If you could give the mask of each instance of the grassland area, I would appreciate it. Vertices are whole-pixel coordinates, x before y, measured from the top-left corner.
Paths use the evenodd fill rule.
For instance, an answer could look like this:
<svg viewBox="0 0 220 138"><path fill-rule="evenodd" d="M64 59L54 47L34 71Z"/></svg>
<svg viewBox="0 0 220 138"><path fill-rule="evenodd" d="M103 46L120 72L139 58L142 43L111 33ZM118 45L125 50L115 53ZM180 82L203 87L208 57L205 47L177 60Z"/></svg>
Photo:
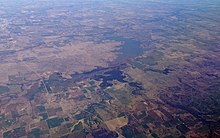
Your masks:
<svg viewBox="0 0 220 138"><path fill-rule="evenodd" d="M216 0L209 1L161 0L117 0L68 0L64 1L54 0L20 0L16 3L11 0L0 0L0 137L8 138L132 138L220 138L220 63L219 57L220 53L220 2Z"/></svg>

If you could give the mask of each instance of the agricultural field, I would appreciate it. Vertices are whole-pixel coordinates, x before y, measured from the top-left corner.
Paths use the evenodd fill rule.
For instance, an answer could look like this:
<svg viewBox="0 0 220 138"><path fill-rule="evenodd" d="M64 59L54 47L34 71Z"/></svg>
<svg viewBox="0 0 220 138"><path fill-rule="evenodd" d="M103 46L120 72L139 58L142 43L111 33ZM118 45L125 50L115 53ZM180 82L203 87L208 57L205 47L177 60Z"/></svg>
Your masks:
<svg viewBox="0 0 220 138"><path fill-rule="evenodd" d="M52 0L0 0L0 7L0 137L6 138L142 138L220 138L220 15L220 1L196 0L189 1L181 0L137 0L67 0L63 1Z"/></svg>

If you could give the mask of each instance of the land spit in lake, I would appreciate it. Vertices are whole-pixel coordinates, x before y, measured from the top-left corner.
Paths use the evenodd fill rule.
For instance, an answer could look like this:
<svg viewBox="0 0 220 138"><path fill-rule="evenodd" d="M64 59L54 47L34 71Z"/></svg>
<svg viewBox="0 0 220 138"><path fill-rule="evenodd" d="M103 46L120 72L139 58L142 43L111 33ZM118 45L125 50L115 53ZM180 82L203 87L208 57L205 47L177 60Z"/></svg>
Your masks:
<svg viewBox="0 0 220 138"><path fill-rule="evenodd" d="M220 137L220 62L219 58L220 52L220 16L220 4L218 0L208 1L193 1L175 0L167 1L159 0L155 1L145 0L134 1L94 0L69 0L65 1L51 0L46 1L22 0L16 3L12 0L0 0L0 7L0 130L2 138L17 138L21 137L36 138L56 137L63 138L94 138L114 138L118 137L133 138L151 137L155 138L214 137Z"/></svg>

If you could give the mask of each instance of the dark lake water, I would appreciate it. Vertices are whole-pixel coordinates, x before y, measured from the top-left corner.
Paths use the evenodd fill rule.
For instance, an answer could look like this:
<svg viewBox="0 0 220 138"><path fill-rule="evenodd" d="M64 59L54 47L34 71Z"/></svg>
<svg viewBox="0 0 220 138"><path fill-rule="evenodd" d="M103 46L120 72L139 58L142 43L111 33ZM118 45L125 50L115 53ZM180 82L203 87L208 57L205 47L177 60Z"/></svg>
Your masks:
<svg viewBox="0 0 220 138"><path fill-rule="evenodd" d="M117 52L121 53L119 54L117 59L115 60L119 62L121 61L124 61L129 59L137 57L143 54L143 50L140 45L142 44L138 41L133 39L125 38L121 36L115 36L111 37L107 37L108 41L109 40L119 41L122 42L122 45L119 46L120 48Z"/></svg>
<svg viewBox="0 0 220 138"><path fill-rule="evenodd" d="M101 82L100 86L103 90L104 89L110 86L114 86L113 85L110 81L116 80L123 83L128 81L123 80L127 77L125 76L124 76L122 71L118 70L112 70L107 72L106 72L102 75L96 75L94 78L95 80L100 81L102 80L102 84Z"/></svg>

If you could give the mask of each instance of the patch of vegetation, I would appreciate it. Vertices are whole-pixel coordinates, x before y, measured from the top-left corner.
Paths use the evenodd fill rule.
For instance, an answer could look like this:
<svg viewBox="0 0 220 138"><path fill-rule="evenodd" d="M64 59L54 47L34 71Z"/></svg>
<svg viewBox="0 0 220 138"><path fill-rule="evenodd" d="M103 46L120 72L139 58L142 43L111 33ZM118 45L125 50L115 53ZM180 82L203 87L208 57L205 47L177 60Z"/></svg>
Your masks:
<svg viewBox="0 0 220 138"><path fill-rule="evenodd" d="M5 118L5 117L2 113L0 116L0 121L4 120Z"/></svg>
<svg viewBox="0 0 220 138"><path fill-rule="evenodd" d="M93 80L89 81L89 83L90 85L94 85L95 83L95 81L91 81Z"/></svg>
<svg viewBox="0 0 220 138"><path fill-rule="evenodd" d="M29 137L27 138L40 138L41 134L41 129L39 128L35 128L30 131L32 132L29 132L27 136Z"/></svg>
<svg viewBox="0 0 220 138"><path fill-rule="evenodd" d="M122 117L126 115L124 112L121 112L118 116L118 117Z"/></svg>
<svg viewBox="0 0 220 138"><path fill-rule="evenodd" d="M38 111L41 113L45 112L46 110L44 106L42 105L38 106L37 107Z"/></svg>
<svg viewBox="0 0 220 138"><path fill-rule="evenodd" d="M7 126L11 126L13 124L13 120L6 120L4 121Z"/></svg>
<svg viewBox="0 0 220 138"><path fill-rule="evenodd" d="M156 133L152 133L151 136L154 138L159 138L159 137Z"/></svg>
<svg viewBox="0 0 220 138"><path fill-rule="evenodd" d="M78 96L79 101L82 101L86 99L86 96L82 94L83 95Z"/></svg>
<svg viewBox="0 0 220 138"><path fill-rule="evenodd" d="M83 93L87 93L87 90L85 89L82 90Z"/></svg>
<svg viewBox="0 0 220 138"><path fill-rule="evenodd" d="M33 84L35 85L33 86L28 90L27 91L26 98L27 96L28 100L33 100L35 96L42 92L43 92L44 88L43 84L40 85L40 88L37 84Z"/></svg>
<svg viewBox="0 0 220 138"><path fill-rule="evenodd" d="M74 116L74 117L76 120L80 120L89 116L89 114L85 112L81 112L81 113Z"/></svg>
<svg viewBox="0 0 220 138"><path fill-rule="evenodd" d="M156 120L152 119L154 118L152 117L148 115L148 117L147 115L144 119L144 121L147 125L147 123L152 123Z"/></svg>
<svg viewBox="0 0 220 138"><path fill-rule="evenodd" d="M58 119L60 118L50 118L52 119L48 119L47 122L49 128L53 128L61 125L64 120L62 119L64 118Z"/></svg>
<svg viewBox="0 0 220 138"><path fill-rule="evenodd" d="M65 86L55 85L54 89L53 90L54 94L55 93L62 91L63 91L64 87Z"/></svg>
<svg viewBox="0 0 220 138"><path fill-rule="evenodd" d="M95 90L96 86L92 86L92 87L87 88L92 94Z"/></svg>
<svg viewBox="0 0 220 138"><path fill-rule="evenodd" d="M19 127L14 129L3 133L3 137L6 138L17 138L22 137L26 135L26 132L24 127Z"/></svg>
<svg viewBox="0 0 220 138"><path fill-rule="evenodd" d="M0 94L5 93L10 91L10 89L6 86L0 86Z"/></svg>
<svg viewBox="0 0 220 138"><path fill-rule="evenodd" d="M69 121L69 117L67 117L63 119L66 121Z"/></svg>
<svg viewBox="0 0 220 138"><path fill-rule="evenodd" d="M73 130L71 131L73 132L78 131L82 131L83 129L83 127L82 122L79 122L79 123L75 125Z"/></svg>
<svg viewBox="0 0 220 138"><path fill-rule="evenodd" d="M45 83L45 87L46 87L48 93L51 94L52 93L52 89L50 87L48 83Z"/></svg>
<svg viewBox="0 0 220 138"><path fill-rule="evenodd" d="M172 127L172 124L168 121L167 121L163 123L164 126L168 128Z"/></svg>
<svg viewBox="0 0 220 138"><path fill-rule="evenodd" d="M94 121L93 117L92 116L84 119L84 123L89 126L90 126L91 128L94 123L95 121L97 124L97 120Z"/></svg>
<svg viewBox="0 0 220 138"><path fill-rule="evenodd" d="M47 113L43 113L39 115L41 118L40 120L43 121L41 120L46 120L48 118L48 114Z"/></svg>
<svg viewBox="0 0 220 138"><path fill-rule="evenodd" d="M13 124L15 120L11 119L6 119L4 115L0 115L0 129L3 128L5 128L11 126Z"/></svg>
<svg viewBox="0 0 220 138"><path fill-rule="evenodd" d="M79 85L79 89L80 87L82 90L83 86L84 85Z"/></svg>
<svg viewBox="0 0 220 138"><path fill-rule="evenodd" d="M186 126L183 124L181 124L175 127L180 131L180 132L184 134L188 132L190 129Z"/></svg>
<svg viewBox="0 0 220 138"><path fill-rule="evenodd" d="M64 125L68 128L70 128L74 125L72 123L68 123Z"/></svg>
<svg viewBox="0 0 220 138"><path fill-rule="evenodd" d="M10 137L10 136L12 133L11 129L10 131L4 132L3 134L3 138L7 138Z"/></svg>
<svg viewBox="0 0 220 138"><path fill-rule="evenodd" d="M141 113L137 114L139 113L134 113L135 118L140 119L145 117L146 115L145 111L141 111Z"/></svg>
<svg viewBox="0 0 220 138"><path fill-rule="evenodd" d="M150 127L148 125L143 122L141 122L141 126L145 129L148 129Z"/></svg>
<svg viewBox="0 0 220 138"><path fill-rule="evenodd" d="M128 126L124 126L123 128L122 126L122 135L127 138L131 138L135 137L133 130Z"/></svg>
<svg viewBox="0 0 220 138"><path fill-rule="evenodd" d="M201 133L209 131L209 126L207 125L205 125L201 127L196 130Z"/></svg>

